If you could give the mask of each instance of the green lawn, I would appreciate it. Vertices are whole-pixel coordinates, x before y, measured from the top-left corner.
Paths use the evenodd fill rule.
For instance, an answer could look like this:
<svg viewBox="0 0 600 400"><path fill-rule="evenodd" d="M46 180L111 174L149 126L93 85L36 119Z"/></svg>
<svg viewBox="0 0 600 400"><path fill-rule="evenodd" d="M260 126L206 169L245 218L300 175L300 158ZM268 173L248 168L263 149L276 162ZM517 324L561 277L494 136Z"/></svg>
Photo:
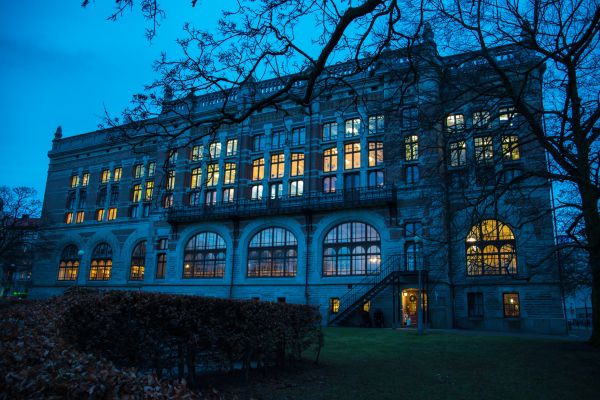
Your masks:
<svg viewBox="0 0 600 400"><path fill-rule="evenodd" d="M325 330L325 346L322 351L320 366L313 368L303 368L299 374L285 373L277 381L257 383L249 390L260 399L502 399L600 399L600 350L592 348L582 342L457 333L430 332L420 338L414 331L399 331L386 329L329 328Z"/></svg>

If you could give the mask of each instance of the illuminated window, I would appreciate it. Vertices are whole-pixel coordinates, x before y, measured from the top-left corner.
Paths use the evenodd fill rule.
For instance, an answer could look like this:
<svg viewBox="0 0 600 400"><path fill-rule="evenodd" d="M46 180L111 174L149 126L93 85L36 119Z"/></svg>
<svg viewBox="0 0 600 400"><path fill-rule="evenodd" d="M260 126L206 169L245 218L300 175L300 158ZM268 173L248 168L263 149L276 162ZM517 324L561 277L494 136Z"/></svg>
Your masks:
<svg viewBox="0 0 600 400"><path fill-rule="evenodd" d="M406 182L409 186L410 185L416 184L419 180L419 167L416 165L408 165L410 166L406 166Z"/></svg>
<svg viewBox="0 0 600 400"><path fill-rule="evenodd" d="M291 165L290 176L294 177L295 176L300 176L304 175L304 153L292 153L291 156Z"/></svg>
<svg viewBox="0 0 600 400"><path fill-rule="evenodd" d="M207 181L206 185L209 187L212 187L217 185L219 180L219 165L215 163L216 164L209 164L207 167Z"/></svg>
<svg viewBox="0 0 600 400"><path fill-rule="evenodd" d="M70 181L70 185L73 189L74 188L78 186L79 186L79 176L77 175L72 175Z"/></svg>
<svg viewBox="0 0 600 400"><path fill-rule="evenodd" d="M275 183L270 184L270 195L271 199L275 199L280 198L283 196L283 183L279 182Z"/></svg>
<svg viewBox="0 0 600 400"><path fill-rule="evenodd" d="M76 214L76 223L83 223L84 221L84 215L85 215L84 211L78 211Z"/></svg>
<svg viewBox="0 0 600 400"><path fill-rule="evenodd" d="M145 201L151 201L153 197L154 183L154 181L150 180L148 181L146 181L145 196Z"/></svg>
<svg viewBox="0 0 600 400"><path fill-rule="evenodd" d="M170 170L167 172L166 189L167 190L174 190L175 186L175 176L176 172L174 170Z"/></svg>
<svg viewBox="0 0 600 400"><path fill-rule="evenodd" d="M466 165L466 141L459 141L457 142L450 143L450 165L454 167L460 167Z"/></svg>
<svg viewBox="0 0 600 400"><path fill-rule="evenodd" d="M289 195L290 196L294 197L295 196L301 196L303 195L303 191L304 181L302 180L293 180L295 181L290 181L289 186L290 186Z"/></svg>
<svg viewBox="0 0 600 400"><path fill-rule="evenodd" d="M87 192L83 190L82 189L79 193L78 209L79 208L85 208L86 204L87 196Z"/></svg>
<svg viewBox="0 0 600 400"><path fill-rule="evenodd" d="M265 135L263 134L253 135L253 151L261 151L265 149Z"/></svg>
<svg viewBox="0 0 600 400"><path fill-rule="evenodd" d="M301 145L305 144L306 136L306 131L304 127L298 127L300 128L296 128L292 129L292 136L291 145L294 146Z"/></svg>
<svg viewBox="0 0 600 400"><path fill-rule="evenodd" d="M178 157L178 153L176 149L171 149L173 150L169 150L167 156L167 164L173 166L171 165L175 165Z"/></svg>
<svg viewBox="0 0 600 400"><path fill-rule="evenodd" d="M345 144L344 148L345 152L344 157L344 169L347 170L353 169L360 168L361 164L361 160L360 143L351 143Z"/></svg>
<svg viewBox="0 0 600 400"><path fill-rule="evenodd" d="M59 263L58 274L58 281L77 281L78 270L80 263L78 248L74 245L68 245L62 251Z"/></svg>
<svg viewBox="0 0 600 400"><path fill-rule="evenodd" d="M409 107L402 110L402 128L407 129L412 128L416 128L418 125L418 109L415 107Z"/></svg>
<svg viewBox="0 0 600 400"><path fill-rule="evenodd" d="M238 140L236 139L231 139L226 141L226 156L232 156L237 154L238 150Z"/></svg>
<svg viewBox="0 0 600 400"><path fill-rule="evenodd" d="M496 275L517 274L516 251L516 241L513 233L507 225L495 220L490 219L483 221L472 228L467 236L466 241L467 274L471 276L476 275Z"/></svg>
<svg viewBox="0 0 600 400"><path fill-rule="evenodd" d="M329 305L329 311L334 314L338 313L339 312L340 304L340 299L336 297L332 297L334 298L330 298Z"/></svg>
<svg viewBox="0 0 600 400"><path fill-rule="evenodd" d="M82 181L81 183L83 187L84 187L88 186L89 182L89 173L85 172L87 173L83 173L82 177Z"/></svg>
<svg viewBox="0 0 600 400"><path fill-rule="evenodd" d="M209 145L209 154L210 158L214 160L215 159L220 157L221 153L221 143L219 142L214 142Z"/></svg>
<svg viewBox="0 0 600 400"><path fill-rule="evenodd" d="M112 263L112 250L110 246L106 243L100 243L93 250L91 259L89 275L89 280L109 280L111 275Z"/></svg>
<svg viewBox="0 0 600 400"><path fill-rule="evenodd" d="M291 277L296 276L298 257L298 247L296 238L291 232L283 228L275 227L271 227L262 230L254 235L249 244L248 249L248 254L247 273L248 277Z"/></svg>
<svg viewBox="0 0 600 400"><path fill-rule="evenodd" d="M484 137L478 137L474 138L475 161L479 164L485 164L493 162L493 141L491 136L486 136Z"/></svg>
<svg viewBox="0 0 600 400"><path fill-rule="evenodd" d="M217 200L217 194L216 190L207 190L205 193L205 204L209 206L212 206L216 204Z"/></svg>
<svg viewBox="0 0 600 400"><path fill-rule="evenodd" d="M278 149L282 148L285 144L286 138L285 132L283 131L274 131L272 135L272 139L271 148L274 149Z"/></svg>
<svg viewBox="0 0 600 400"><path fill-rule="evenodd" d="M369 171L368 174L368 186L371 187L379 187L384 185L384 173L381 169L376 171Z"/></svg>
<svg viewBox="0 0 600 400"><path fill-rule="evenodd" d="M184 250L183 278L203 278L224 277L226 254L226 245L224 239L218 234L211 232L201 232L190 239L187 243Z"/></svg>
<svg viewBox="0 0 600 400"><path fill-rule="evenodd" d="M130 270L130 280L143 280L144 276L146 256L146 241L142 241L135 246L132 252Z"/></svg>
<svg viewBox="0 0 600 400"><path fill-rule="evenodd" d="M122 167L115 167L113 173L114 171L113 178L114 182L118 182L121 180L122 172Z"/></svg>
<svg viewBox="0 0 600 400"><path fill-rule="evenodd" d="M421 244L410 241L405 243L405 267L407 271L415 271L419 269L422 265L421 252Z"/></svg>
<svg viewBox="0 0 600 400"><path fill-rule="evenodd" d="M198 206L202 204L202 199L201 192L197 191L195 191L189 194L189 202L190 206Z"/></svg>
<svg viewBox="0 0 600 400"><path fill-rule="evenodd" d="M259 158L252 161L252 179L253 181L262 180L264 177L264 164L265 166L264 158Z"/></svg>
<svg viewBox="0 0 600 400"><path fill-rule="evenodd" d="M95 215L95 220L98 222L103 222L105 218L105 209L97 209Z"/></svg>
<svg viewBox="0 0 600 400"><path fill-rule="evenodd" d="M233 202L234 201L234 197L235 189L233 188L227 188L223 189L223 194L222 201L225 203Z"/></svg>
<svg viewBox="0 0 600 400"><path fill-rule="evenodd" d="M327 234L324 240L323 247L323 276L363 275L378 274L380 271L381 259L381 249L380 237L375 228L368 224L360 222L346 222L338 225L332 228Z"/></svg>
<svg viewBox="0 0 600 400"><path fill-rule="evenodd" d="M110 180L110 178L111 174L109 169L103 169L101 173L101 183L104 184L108 183Z"/></svg>
<svg viewBox="0 0 600 400"><path fill-rule="evenodd" d="M193 189L200 188L201 186L201 177L202 175L201 171L201 167L197 167L197 168L192 169L191 174L190 184L190 188Z"/></svg>
<svg viewBox="0 0 600 400"><path fill-rule="evenodd" d="M163 207L166 208L171 208L173 205L174 198L172 193L167 193L169 194L165 194L163 198Z"/></svg>
<svg viewBox="0 0 600 400"><path fill-rule="evenodd" d="M370 116L368 119L368 134L372 135L377 134L382 134L384 131L384 116L382 115L378 115L374 116Z"/></svg>
<svg viewBox="0 0 600 400"><path fill-rule="evenodd" d="M501 137L502 145L502 149L503 159L506 160L515 161L520 159L520 156L518 140L518 136L514 135L506 135Z"/></svg>
<svg viewBox="0 0 600 400"><path fill-rule="evenodd" d="M193 146L191 151L190 154L190 160L193 162L201 161L203 157L204 147L203 145L197 145Z"/></svg>
<svg viewBox="0 0 600 400"><path fill-rule="evenodd" d="M223 184L233 184L235 183L236 175L236 164L234 163L225 163L224 180Z"/></svg>
<svg viewBox="0 0 600 400"><path fill-rule="evenodd" d="M69 192L67 196L66 207L68 209L73 209L75 206L76 196L76 192L74 191L70 192Z"/></svg>
<svg viewBox="0 0 600 400"><path fill-rule="evenodd" d="M322 127L322 141L336 140L338 135L338 126L337 122L330 122L328 123L324 123Z"/></svg>
<svg viewBox="0 0 600 400"><path fill-rule="evenodd" d="M418 135L410 135L405 137L405 161L417 161L419 156L419 152Z"/></svg>
<svg viewBox="0 0 600 400"><path fill-rule="evenodd" d="M362 310L364 312L369 312L371 308L371 301L366 301L368 302L363 303Z"/></svg>
<svg viewBox="0 0 600 400"><path fill-rule="evenodd" d="M337 147L326 149L323 152L323 172L332 172L337 171L338 156Z"/></svg>
<svg viewBox="0 0 600 400"><path fill-rule="evenodd" d="M155 173L156 165L156 163L155 162L152 162L148 163L148 177L153 177Z"/></svg>
<svg viewBox="0 0 600 400"><path fill-rule="evenodd" d="M252 185L251 188L251 199L254 200L258 200L262 199L263 195L263 185L261 184L259 185Z"/></svg>
<svg viewBox="0 0 600 400"><path fill-rule="evenodd" d="M464 115L462 114L451 114L446 117L446 128L448 132L452 133L456 133L461 131L465 129L465 124Z"/></svg>
<svg viewBox="0 0 600 400"><path fill-rule="evenodd" d="M482 318L484 314L483 301L483 293L479 292L472 292L467 294L467 299L468 317L473 318Z"/></svg>
<svg viewBox="0 0 600 400"><path fill-rule="evenodd" d="M119 197L119 190L118 186L112 186L111 189L110 197L109 202L110 205L115 205L118 203Z"/></svg>
<svg viewBox="0 0 600 400"><path fill-rule="evenodd" d="M516 115L514 107L503 107L499 109L499 118L500 122L504 124L508 124L513 127L514 119L517 114Z"/></svg>
<svg viewBox="0 0 600 400"><path fill-rule="evenodd" d="M503 293L503 309L505 318L516 318L520 317L520 302L518 293Z"/></svg>
<svg viewBox="0 0 600 400"><path fill-rule="evenodd" d="M371 167L378 166L382 164L384 159L383 146L383 142L368 142L368 166Z"/></svg>
<svg viewBox="0 0 600 400"><path fill-rule="evenodd" d="M141 178L143 177L145 173L143 164L136 164L134 167L133 171L134 171L133 177L137 179Z"/></svg>
<svg viewBox="0 0 600 400"><path fill-rule="evenodd" d="M167 257L166 253L158 253L157 256L156 277L158 279L163 279L165 278L167 262Z"/></svg>
<svg viewBox="0 0 600 400"><path fill-rule="evenodd" d="M142 195L142 185L140 184L135 184L134 186L133 184L131 200L133 202L137 202L141 201Z"/></svg>
<svg viewBox="0 0 600 400"><path fill-rule="evenodd" d="M326 193L334 193L336 190L336 185L337 177L335 176L328 176L323 178L323 192Z"/></svg>
<svg viewBox="0 0 600 400"><path fill-rule="evenodd" d="M473 113L473 126L480 128L483 128L488 127L491 119L489 111L478 111Z"/></svg>
<svg viewBox="0 0 600 400"><path fill-rule="evenodd" d="M67 212L65 215L65 223L68 224L72 224L73 222L73 212Z"/></svg>
<svg viewBox="0 0 600 400"><path fill-rule="evenodd" d="M282 178L284 175L285 159L285 155L282 153L278 154L275 154L271 155L271 172L270 177L273 178Z"/></svg>
<svg viewBox="0 0 600 400"><path fill-rule="evenodd" d="M108 219L109 221L114 220L117 218L117 209L116 207L112 207L108 209Z"/></svg>
<svg viewBox="0 0 600 400"><path fill-rule="evenodd" d="M360 132L360 128L361 122L359 118L355 118L353 119L349 119L345 121L345 137L352 137L359 136Z"/></svg>

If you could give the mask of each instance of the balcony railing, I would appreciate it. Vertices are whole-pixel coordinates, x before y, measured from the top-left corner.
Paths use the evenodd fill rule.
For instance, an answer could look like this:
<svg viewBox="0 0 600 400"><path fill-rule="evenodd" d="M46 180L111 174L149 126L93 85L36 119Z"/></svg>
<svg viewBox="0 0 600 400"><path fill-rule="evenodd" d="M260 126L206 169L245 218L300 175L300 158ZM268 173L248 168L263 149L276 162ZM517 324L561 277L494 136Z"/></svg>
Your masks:
<svg viewBox="0 0 600 400"><path fill-rule="evenodd" d="M386 185L375 187L369 187L341 190L332 193L314 192L306 192L300 196L284 196L276 198L265 198L258 200L241 199L233 202L219 202L209 205L173 207L169 209L167 219L170 223L190 222L270 215L281 215L351 208L367 208L384 206L395 203L397 195L395 185Z"/></svg>

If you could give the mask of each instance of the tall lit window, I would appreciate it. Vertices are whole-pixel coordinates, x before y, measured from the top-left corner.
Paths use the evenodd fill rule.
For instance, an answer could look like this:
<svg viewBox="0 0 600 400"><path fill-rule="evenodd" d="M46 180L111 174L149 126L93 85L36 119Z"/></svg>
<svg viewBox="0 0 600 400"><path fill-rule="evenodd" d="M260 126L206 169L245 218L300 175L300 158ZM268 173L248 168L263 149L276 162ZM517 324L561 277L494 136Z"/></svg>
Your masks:
<svg viewBox="0 0 600 400"><path fill-rule="evenodd" d="M483 221L472 228L467 236L466 241L467 275L494 275L517 274L516 243L514 235L511 229L505 224L496 220L489 219Z"/></svg>
<svg viewBox="0 0 600 400"><path fill-rule="evenodd" d="M323 150L323 172L332 172L337 171L338 156L338 152L336 147L331 148Z"/></svg>
<svg viewBox="0 0 600 400"><path fill-rule="evenodd" d="M414 161L418 160L419 154L419 150L418 135L409 135L405 137L405 161Z"/></svg>
<svg viewBox="0 0 600 400"><path fill-rule="evenodd" d="M201 187L201 175L202 177L201 171L201 167L197 167L192 169L190 179L190 187L191 189L195 189Z"/></svg>
<svg viewBox="0 0 600 400"><path fill-rule="evenodd" d="M329 303L329 311L334 314L338 313L339 312L340 304L340 299L337 297L331 297Z"/></svg>
<svg viewBox="0 0 600 400"><path fill-rule="evenodd" d="M323 276L363 275L377 274L380 272L381 260L381 249L380 237L375 228L368 224L360 222L348 222L337 225L328 232L323 243Z"/></svg>
<svg viewBox="0 0 600 400"><path fill-rule="evenodd" d="M376 171L369 171L368 174L368 186L371 187L379 187L384 185L384 173L381 169Z"/></svg>
<svg viewBox="0 0 600 400"><path fill-rule="evenodd" d="M302 196L303 194L304 181L302 180L291 180L289 184L290 188L289 192L289 196Z"/></svg>
<svg viewBox="0 0 600 400"><path fill-rule="evenodd" d="M293 233L283 228L275 227L271 227L262 230L253 236L248 247L248 256L247 273L248 277L291 277L296 276L297 271L298 253L298 246L296 238Z"/></svg>
<svg viewBox="0 0 600 400"><path fill-rule="evenodd" d="M218 184L219 178L219 164L213 163L215 164L211 164L207 165L207 181L206 185L209 187L215 186Z"/></svg>
<svg viewBox="0 0 600 400"><path fill-rule="evenodd" d="M337 122L330 122L328 123L324 123L322 127L322 141L336 140L338 135L338 126Z"/></svg>
<svg viewBox="0 0 600 400"><path fill-rule="evenodd" d="M73 222L73 212L67 212L65 215L65 223L68 224L72 224Z"/></svg>
<svg viewBox="0 0 600 400"><path fill-rule="evenodd" d="M305 144L306 138L306 131L304 127L300 127L298 128L293 128L292 131L292 136L291 145L294 146L301 145Z"/></svg>
<svg viewBox="0 0 600 400"><path fill-rule="evenodd" d="M76 223L83 223L84 221L84 211L78 211L76 214Z"/></svg>
<svg viewBox="0 0 600 400"><path fill-rule="evenodd" d="M224 180L223 184L233 184L235 183L236 175L236 164L234 163L225 163Z"/></svg>
<svg viewBox="0 0 600 400"><path fill-rule="evenodd" d="M264 158L259 158L252 161L252 179L253 181L262 180L264 177L264 164L265 166Z"/></svg>
<svg viewBox="0 0 600 400"><path fill-rule="evenodd" d="M70 180L70 184L71 188L75 188L75 187L79 186L79 181L80 183L79 176L80 175L72 175Z"/></svg>
<svg viewBox="0 0 600 400"><path fill-rule="evenodd" d="M223 192L222 201L225 203L233 202L234 201L234 197L235 189L231 187L229 188L227 188L223 189Z"/></svg>
<svg viewBox="0 0 600 400"><path fill-rule="evenodd" d="M286 139L286 136L284 131L274 131L272 135L272 139L271 148L274 149L279 149L284 147Z"/></svg>
<svg viewBox="0 0 600 400"><path fill-rule="evenodd" d="M233 156L237 154L238 150L238 139L228 139L226 143L226 156Z"/></svg>
<svg viewBox="0 0 600 400"><path fill-rule="evenodd" d="M352 119L349 119L345 121L345 137L352 137L359 136L360 132L360 127L361 123L360 118L356 118Z"/></svg>
<svg viewBox="0 0 600 400"><path fill-rule="evenodd" d="M474 143L475 159L478 164L487 164L493 162L493 141L491 136L487 136L483 137L478 137L474 138Z"/></svg>
<svg viewBox="0 0 600 400"><path fill-rule="evenodd" d="M211 142L209 146L209 154L210 158L214 160L220 157L221 153L221 143L219 142Z"/></svg>
<svg viewBox="0 0 600 400"><path fill-rule="evenodd" d="M261 151L265 149L265 135L263 134L253 135L253 151Z"/></svg>
<svg viewBox="0 0 600 400"><path fill-rule="evenodd" d="M201 232L191 238L187 243L184 250L183 278L205 278L224 277L226 254L226 245L224 239L218 234L211 232Z"/></svg>
<svg viewBox="0 0 600 400"><path fill-rule="evenodd" d="M82 179L81 183L83 187L87 187L89 183L89 173L85 172L87 173L83 173L82 178Z"/></svg>
<svg viewBox="0 0 600 400"><path fill-rule="evenodd" d="M273 199L281 198L283 195L283 183L279 182L275 182L277 183L271 183L270 186L270 198Z"/></svg>
<svg viewBox="0 0 600 400"><path fill-rule="evenodd" d="M271 172L270 177L273 178L282 178L284 175L285 159L285 155L282 153L278 153L280 154L275 154L271 155Z"/></svg>
<svg viewBox="0 0 600 400"><path fill-rule="evenodd" d="M461 131L465 129L465 124L464 115L462 114L451 114L446 117L446 129L451 133L456 133Z"/></svg>
<svg viewBox="0 0 600 400"><path fill-rule="evenodd" d="M144 275L146 259L146 241L142 241L135 246L132 252L130 268L130 280L144 280Z"/></svg>
<svg viewBox="0 0 600 400"><path fill-rule="evenodd" d="M80 263L80 260L78 252L78 248L74 245L68 245L62 251L59 263L58 274L58 281L73 281L77 280L78 271Z"/></svg>
<svg viewBox="0 0 600 400"><path fill-rule="evenodd" d="M194 146L193 146L191 151L190 154L190 159L192 162L196 162L201 161L203 157L204 147L203 145L196 145Z"/></svg>
<svg viewBox="0 0 600 400"><path fill-rule="evenodd" d="M136 164L134 167L134 172L133 177L137 179L138 179L143 177L145 173L144 165L142 164Z"/></svg>
<svg viewBox="0 0 600 400"><path fill-rule="evenodd" d="M406 129L413 128L417 128L419 120L418 113L418 109L415 107L410 107L402 109L402 128Z"/></svg>
<svg viewBox="0 0 600 400"><path fill-rule="evenodd" d="M450 143L450 165L454 167L460 167L466 165L466 141L459 141L457 142Z"/></svg>
<svg viewBox="0 0 600 400"><path fill-rule="evenodd" d="M361 164L361 160L360 143L359 142L355 143L349 143L345 144L344 148L345 152L344 157L344 169L348 170L360 168Z"/></svg>
<svg viewBox="0 0 600 400"><path fill-rule="evenodd" d="M304 175L304 153L292 153L291 156L291 165L290 176L294 177L295 176L300 176Z"/></svg>
<svg viewBox="0 0 600 400"><path fill-rule="evenodd" d="M377 166L383 164L384 157L383 148L383 142L369 142L368 144L369 148L368 153L368 166L371 167Z"/></svg>
<svg viewBox="0 0 600 400"><path fill-rule="evenodd" d="M142 195L142 185L140 184L135 184L134 186L133 184L131 200L133 202L137 202L141 201Z"/></svg>
<svg viewBox="0 0 600 400"><path fill-rule="evenodd" d="M489 126L490 120L491 120L489 111L477 111L473 113L473 126L479 128L484 128Z"/></svg>
<svg viewBox="0 0 600 400"><path fill-rule="evenodd" d="M149 163L148 164L148 177L153 177L155 174L156 164L155 162L151 162Z"/></svg>
<svg viewBox="0 0 600 400"><path fill-rule="evenodd" d="M333 193L336 191L336 187L337 177L335 176L328 176L323 178L323 192L326 193Z"/></svg>
<svg viewBox="0 0 600 400"><path fill-rule="evenodd" d="M105 209L101 208L103 209L97 209L95 215L95 220L98 222L103 222L105 218Z"/></svg>
<svg viewBox="0 0 600 400"><path fill-rule="evenodd" d="M97 245L92 252L89 275L89 280L109 280L111 275L112 263L112 249L107 243L103 242Z"/></svg>
<svg viewBox="0 0 600 400"><path fill-rule="evenodd" d="M503 159L509 161L515 161L520 159L520 155L518 139L518 135L506 135L501 137L502 145L502 149Z"/></svg>
<svg viewBox="0 0 600 400"><path fill-rule="evenodd" d="M374 116L370 116L368 119L368 133L371 135L376 134L380 134L384 132L384 116L382 115L378 115Z"/></svg>
<svg viewBox="0 0 600 400"><path fill-rule="evenodd" d="M113 173L113 181L116 182L120 182L122 175L122 167L115 167Z"/></svg>
<svg viewBox="0 0 600 400"><path fill-rule="evenodd" d="M112 207L108 209L108 219L109 221L114 220L117 218L117 209L116 207Z"/></svg>
<svg viewBox="0 0 600 400"><path fill-rule="evenodd" d="M154 183L154 181L150 180L148 180L147 182L146 180L145 196L144 200L147 201L151 201L153 197Z"/></svg>
<svg viewBox="0 0 600 400"><path fill-rule="evenodd" d="M170 170L167 172L166 189L167 190L174 190L175 186L175 174L176 174L175 170Z"/></svg>
<svg viewBox="0 0 600 400"><path fill-rule="evenodd" d="M520 317L520 302L518 293L503 293L503 313L505 318L516 318Z"/></svg>
<svg viewBox="0 0 600 400"><path fill-rule="evenodd" d="M500 123L504 124L508 124L512 126L514 122L514 118L515 118L517 114L516 113L514 107L503 107L499 109L499 119Z"/></svg>
<svg viewBox="0 0 600 400"><path fill-rule="evenodd" d="M251 199L254 200L258 200L262 199L263 195L263 185L261 184L257 185L252 185L251 188Z"/></svg>
<svg viewBox="0 0 600 400"><path fill-rule="evenodd" d="M108 183L110 180L110 178L111 174L109 169L103 169L101 173L101 183L104 184Z"/></svg>

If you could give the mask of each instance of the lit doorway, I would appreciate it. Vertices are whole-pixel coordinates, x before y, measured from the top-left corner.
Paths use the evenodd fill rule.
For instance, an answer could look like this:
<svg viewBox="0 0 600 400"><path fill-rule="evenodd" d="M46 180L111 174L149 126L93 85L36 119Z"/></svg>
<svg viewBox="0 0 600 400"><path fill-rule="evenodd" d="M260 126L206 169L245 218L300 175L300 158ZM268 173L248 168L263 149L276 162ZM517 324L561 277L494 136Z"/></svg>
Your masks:
<svg viewBox="0 0 600 400"><path fill-rule="evenodd" d="M414 288L410 288L402 290L401 294L402 302L402 327L417 327L418 321L418 289ZM427 319L427 297L424 291L423 294L423 311L424 323Z"/></svg>

